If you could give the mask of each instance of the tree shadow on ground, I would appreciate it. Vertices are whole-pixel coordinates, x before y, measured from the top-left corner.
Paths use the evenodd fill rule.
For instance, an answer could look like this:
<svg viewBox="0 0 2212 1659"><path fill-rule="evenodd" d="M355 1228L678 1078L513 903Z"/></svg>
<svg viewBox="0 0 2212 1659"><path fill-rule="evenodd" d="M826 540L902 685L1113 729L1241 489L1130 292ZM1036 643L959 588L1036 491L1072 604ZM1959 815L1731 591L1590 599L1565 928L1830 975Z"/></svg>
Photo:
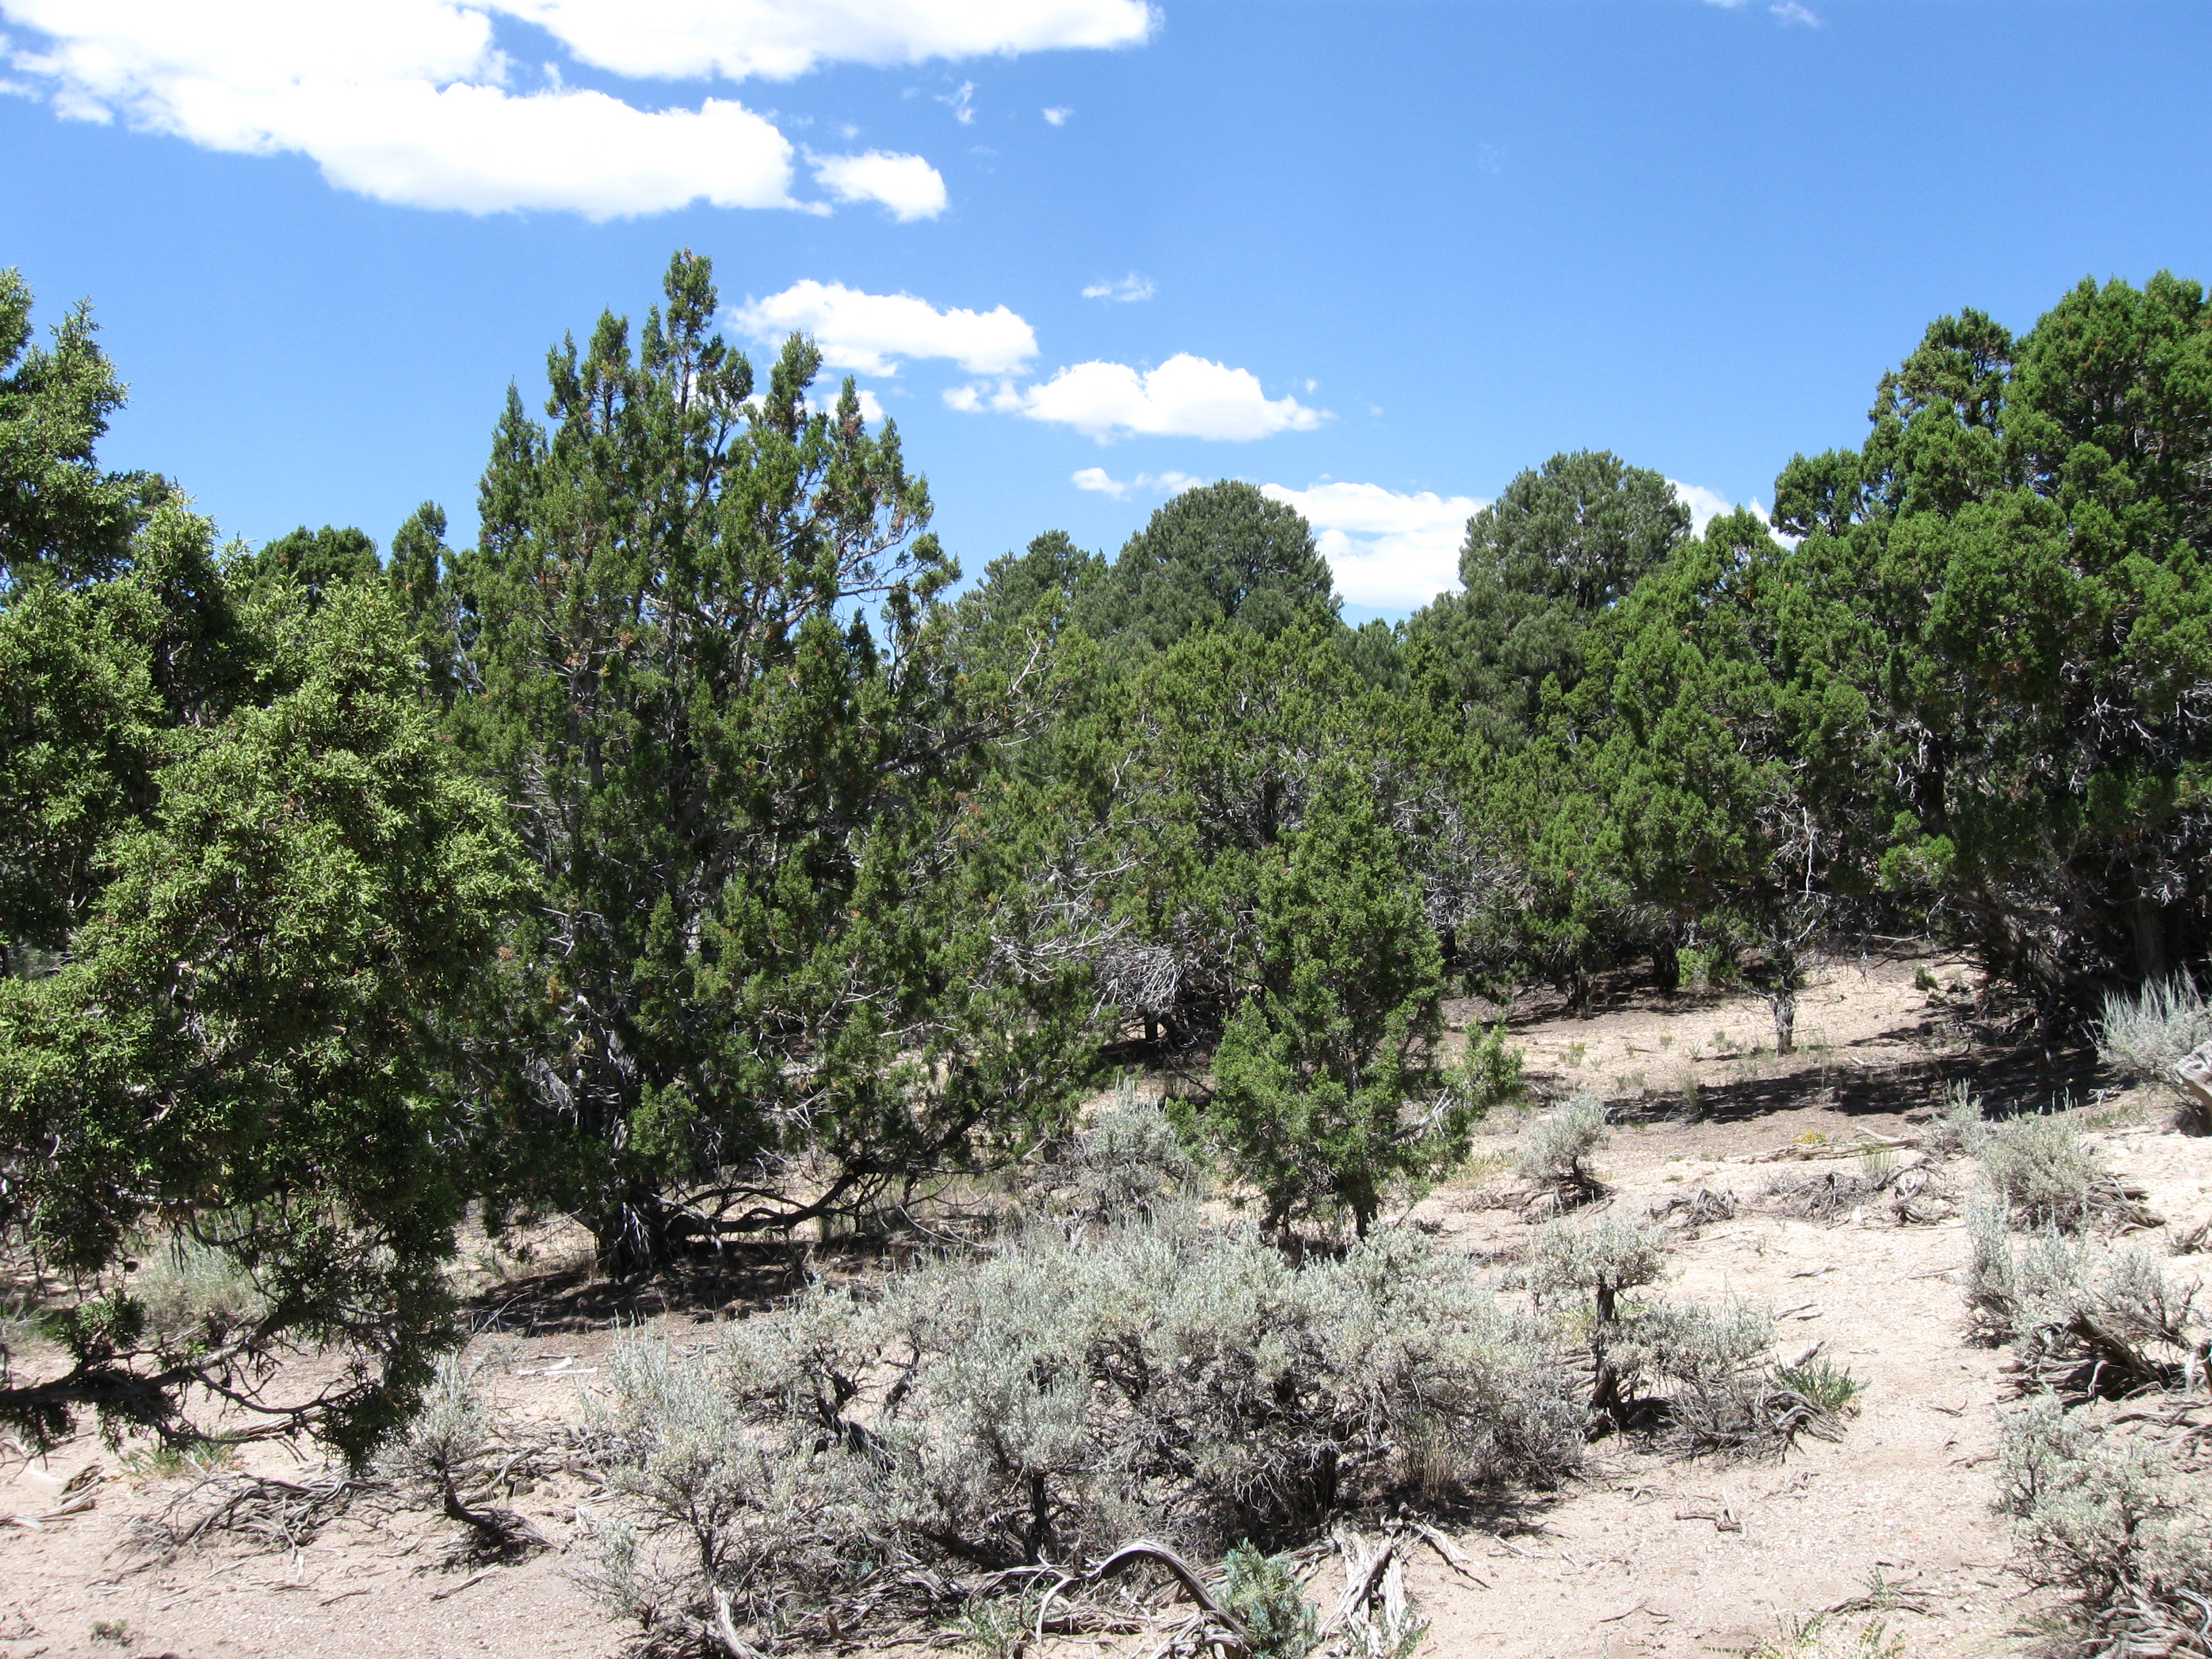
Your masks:
<svg viewBox="0 0 2212 1659"><path fill-rule="evenodd" d="M463 1310L471 1333L535 1336L601 1331L616 1323L680 1315L700 1323L763 1311L822 1276L875 1270L911 1251L912 1241L860 1234L817 1242L781 1237L726 1241L717 1249L700 1248L650 1275L625 1280L607 1278L588 1267L574 1267L507 1279L466 1299Z"/></svg>
<svg viewBox="0 0 2212 1659"><path fill-rule="evenodd" d="M1811 1106L1822 1106L1849 1117L1901 1117L1940 1109L1948 1087L1963 1082L1982 1098L1984 1116L2006 1117L2088 1102L2114 1084L2090 1048L2053 1050L2033 1043L1929 1053L1884 1063L1859 1061L1846 1050L1820 1057L1794 1056L1765 1063L1777 1069L1698 1085L1698 1121L1726 1124L1742 1123ZM1612 1110L1614 1121L1646 1124L1681 1118L1680 1101L1661 1096L1617 1103ZM1850 1048L1896 1041L1904 1034L1893 1032Z"/></svg>

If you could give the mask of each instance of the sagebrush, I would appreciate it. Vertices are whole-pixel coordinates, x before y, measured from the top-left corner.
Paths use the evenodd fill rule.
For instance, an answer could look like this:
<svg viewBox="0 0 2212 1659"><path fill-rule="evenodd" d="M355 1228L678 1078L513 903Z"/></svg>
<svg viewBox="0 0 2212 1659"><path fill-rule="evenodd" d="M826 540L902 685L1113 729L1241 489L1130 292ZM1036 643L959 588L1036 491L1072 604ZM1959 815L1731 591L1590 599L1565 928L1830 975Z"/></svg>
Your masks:
<svg viewBox="0 0 2212 1659"><path fill-rule="evenodd" d="M1459 1262L1416 1231L1384 1229L1335 1259L1296 1265L1251 1233L1215 1231L1184 1215L1091 1229L1079 1243L1048 1226L1012 1236L991 1252L935 1259L891 1277L878 1296L820 1284L778 1312L742 1322L714 1347L687 1355L642 1338L623 1343L608 1362L609 1397L585 1431L620 1513L601 1528L599 1588L610 1601L650 1626L695 1618L725 1595L763 1642L927 1607L947 1578L1090 1559L1139 1536L1211 1558L1248 1539L1266 1546L1312 1535L1347 1507L1448 1487L1557 1477L1577 1465L1584 1417L1547 1322L1501 1309Z"/></svg>

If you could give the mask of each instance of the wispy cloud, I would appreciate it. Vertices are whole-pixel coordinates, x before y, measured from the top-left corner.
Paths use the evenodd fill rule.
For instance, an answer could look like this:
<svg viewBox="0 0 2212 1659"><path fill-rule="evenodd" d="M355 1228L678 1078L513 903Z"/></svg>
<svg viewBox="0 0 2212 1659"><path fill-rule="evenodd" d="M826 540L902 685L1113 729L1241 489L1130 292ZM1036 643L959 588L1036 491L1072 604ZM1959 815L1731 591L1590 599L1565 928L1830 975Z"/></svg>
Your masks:
<svg viewBox="0 0 2212 1659"><path fill-rule="evenodd" d="M1176 471L1151 474L1140 472L1127 482L1115 479L1102 467L1093 466L1079 470L1070 479L1079 489L1103 494L1116 501L1126 500L1134 491L1155 492L1171 496L1202 485L1205 481L1195 476Z"/></svg>
<svg viewBox="0 0 2212 1659"><path fill-rule="evenodd" d="M1765 9L1781 22L1816 28L1820 26L1820 17L1798 0L1776 0ZM1706 0L1706 3L1721 9L1740 9L1751 0Z"/></svg>
<svg viewBox="0 0 2212 1659"><path fill-rule="evenodd" d="M1074 112L1072 108L1065 106L1050 106L1042 110L1042 115L1048 124L1056 127L1064 125Z"/></svg>
<svg viewBox="0 0 2212 1659"><path fill-rule="evenodd" d="M1082 289L1082 297L1124 303L1141 301L1152 298L1157 292L1157 284L1150 278L1133 270L1123 277L1094 282Z"/></svg>
<svg viewBox="0 0 2212 1659"><path fill-rule="evenodd" d="M949 106L956 120L964 125L973 125L975 118L973 102L975 86L972 81L963 82L951 93L937 95L936 100Z"/></svg>

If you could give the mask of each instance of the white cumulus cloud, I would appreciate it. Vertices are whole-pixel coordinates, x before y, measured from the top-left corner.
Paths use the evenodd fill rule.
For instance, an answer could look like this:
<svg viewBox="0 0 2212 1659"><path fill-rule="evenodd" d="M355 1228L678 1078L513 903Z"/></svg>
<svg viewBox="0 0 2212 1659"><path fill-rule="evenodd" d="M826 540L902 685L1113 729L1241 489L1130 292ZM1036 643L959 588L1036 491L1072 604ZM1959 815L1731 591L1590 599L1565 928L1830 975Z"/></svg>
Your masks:
<svg viewBox="0 0 2212 1659"><path fill-rule="evenodd" d="M1154 296L1158 287L1151 278L1133 271L1121 278L1096 282L1085 286L1081 291L1083 298L1104 300L1124 303L1143 301Z"/></svg>
<svg viewBox="0 0 2212 1659"><path fill-rule="evenodd" d="M1038 349L1031 325L1001 303L989 312L956 308L939 310L926 301L907 294L878 295L808 278L765 299L751 300L732 312L736 325L755 338L771 341L800 330L811 334L830 367L876 375L896 374L900 359L951 359L969 374L998 375L1018 373Z"/></svg>
<svg viewBox="0 0 2212 1659"><path fill-rule="evenodd" d="M1705 488L1669 479L1668 483L1679 501L1692 512L1692 534L1702 535L1707 524L1716 516L1733 511L1735 504L1717 493Z"/></svg>
<svg viewBox="0 0 2212 1659"><path fill-rule="evenodd" d="M13 86L46 96L65 118L124 123L221 151L307 155L335 185L396 204L483 212L521 209L572 210L599 219L667 210L698 201L725 207L793 208L793 148L770 121L732 99L708 97L695 110L563 86L558 64L522 78L495 37L502 17L543 27L579 63L637 79L790 77L826 62L891 64L1066 47L1132 46L1148 39L1153 18L1139 0L0 0L0 15L27 33L3 52ZM837 200L879 202L902 221L932 216L945 208L944 181L922 157L871 154L817 159L816 176Z"/></svg>
<svg viewBox="0 0 2212 1659"><path fill-rule="evenodd" d="M1170 496L1203 486L1203 478L1174 470L1155 474L1140 472L1127 482L1114 479L1103 467L1092 466L1079 470L1070 479L1079 489L1103 494L1117 501L1127 499L1133 490L1151 491Z"/></svg>
<svg viewBox="0 0 2212 1659"><path fill-rule="evenodd" d="M1288 396L1269 400L1255 375L1184 352L1146 372L1121 363L1095 361L1062 368L1048 380L1018 389L1004 382L987 398L980 388L961 388L946 397L954 408L972 409L988 406L1050 423L1063 424L1103 441L1121 434L1189 437L1239 441L1317 427L1324 415Z"/></svg>
<svg viewBox="0 0 2212 1659"><path fill-rule="evenodd" d="M1702 536L1715 517L1737 510L1739 504L1711 489L1669 479L1669 483L1680 502L1691 510L1692 534ZM1772 531L1770 514L1756 496L1747 505L1747 509L1769 526L1769 533L1785 545L1795 545L1793 539L1778 536Z"/></svg>
<svg viewBox="0 0 2212 1659"><path fill-rule="evenodd" d="M1047 123L1055 127L1063 126L1073 112L1072 108L1065 106L1050 106L1042 109L1042 114Z"/></svg>
<svg viewBox="0 0 2212 1659"><path fill-rule="evenodd" d="M842 396L842 385L823 386L818 384L810 390L806 401L809 409L820 414L834 414ZM873 391L865 387L856 387L856 398L860 413L864 422L871 427L879 427L885 418L885 410Z"/></svg>
<svg viewBox="0 0 2212 1659"><path fill-rule="evenodd" d="M935 216L943 211L948 200L943 178L928 161L918 155L872 150L860 155L819 157L812 161L816 179L836 198L845 202L875 201L884 206L902 222Z"/></svg>
<svg viewBox="0 0 2212 1659"><path fill-rule="evenodd" d="M1130 47L1147 41L1156 21L1146 0L496 0L497 7L545 27L585 62L635 78L792 78L828 62L890 65L1060 49Z"/></svg>
<svg viewBox="0 0 2212 1659"><path fill-rule="evenodd" d="M1261 487L1263 495L1294 507L1315 527L1319 550L1330 564L1338 592L1350 603L1383 609L1410 609L1423 605L1458 584L1458 561L1468 521L1484 503L1466 495L1443 497L1433 492L1402 494L1373 483L1325 483L1301 491L1271 483Z"/></svg>

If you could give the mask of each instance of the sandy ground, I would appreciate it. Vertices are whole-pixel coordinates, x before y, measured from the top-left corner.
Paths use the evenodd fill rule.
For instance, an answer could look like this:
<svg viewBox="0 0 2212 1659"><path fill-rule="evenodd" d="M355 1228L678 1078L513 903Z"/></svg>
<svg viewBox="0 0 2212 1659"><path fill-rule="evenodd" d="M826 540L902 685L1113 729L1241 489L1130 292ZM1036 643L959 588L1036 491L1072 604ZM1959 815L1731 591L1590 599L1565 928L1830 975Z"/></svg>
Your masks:
<svg viewBox="0 0 2212 1659"><path fill-rule="evenodd" d="M2008 1527L1990 1506L2002 1355L1966 1345L1957 1280L1966 1248L1959 1220L1904 1227L1877 1213L1826 1224L1784 1216L1759 1200L1777 1176L1856 1168L1854 1147L1870 1136L1910 1139L1953 1079L2018 1101L2064 1086L2118 1170L2145 1185L2170 1239L2212 1220L2212 1144L2166 1131L2154 1103L2089 1077L2006 1071L1971 1049L1959 1018L1963 997L1914 988L1915 963L1832 968L1802 1000L1798 1054L1775 1056L1765 1005L1750 998L1666 999L1625 992L1584 1019L1532 1006L1510 1016L1534 1082L1552 1095L1592 1086L1625 1120L1598 1160L1616 1213L1636 1216L1700 1188L1735 1194L1740 1213L1682 1237L1665 1293L1701 1302L1740 1297L1777 1310L1785 1358L1813 1346L1867 1382L1860 1409L1839 1443L1805 1442L1783 1462L1674 1462L1603 1442L1581 1478L1458 1532L1480 1585L1424 1557L1408 1583L1433 1627L1425 1653L1437 1659L1698 1654L1744 1649L1790 1617L1873 1602L1915 1656L2027 1654L2039 1597L2010 1572ZM166 1554L146 1547L142 1529L188 1482L86 1436L41 1460L8 1459L0 1487L0 1659L65 1655L373 1658L481 1654L564 1659L623 1654L630 1638L580 1584L580 1483L558 1476L505 1499L561 1547L506 1565L454 1557L453 1526L425 1510L362 1509L295 1551L226 1540ZM573 1417L611 1339L616 1306L577 1274L485 1286L478 1342L502 1414L543 1423ZM1480 1139L1470 1176L1425 1199L1411 1217L1486 1265L1510 1258L1528 1232L1518 1212L1488 1203L1517 1126L1503 1121ZM712 1302L645 1316L678 1340L704 1321L739 1316L784 1281L775 1273ZM244 1465L269 1474L298 1469L281 1449L259 1448ZM1928 963L1940 985L1972 988L1957 963ZM44 1521L89 1486L93 1506ZM1972 1170L1957 1163L1943 1175L1963 1194ZM1497 1012L1468 1004L1454 1010L1462 1024Z"/></svg>

